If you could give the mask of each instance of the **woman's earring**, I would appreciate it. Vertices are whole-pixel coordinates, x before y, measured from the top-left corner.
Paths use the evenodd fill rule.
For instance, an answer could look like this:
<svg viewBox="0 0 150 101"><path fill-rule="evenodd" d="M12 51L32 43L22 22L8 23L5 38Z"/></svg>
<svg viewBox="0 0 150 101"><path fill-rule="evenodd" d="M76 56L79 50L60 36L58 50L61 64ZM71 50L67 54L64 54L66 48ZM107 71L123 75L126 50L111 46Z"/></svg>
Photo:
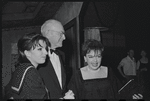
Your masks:
<svg viewBox="0 0 150 101"><path fill-rule="evenodd" d="M87 62L86 56L85 58L84 56L84 61Z"/></svg>

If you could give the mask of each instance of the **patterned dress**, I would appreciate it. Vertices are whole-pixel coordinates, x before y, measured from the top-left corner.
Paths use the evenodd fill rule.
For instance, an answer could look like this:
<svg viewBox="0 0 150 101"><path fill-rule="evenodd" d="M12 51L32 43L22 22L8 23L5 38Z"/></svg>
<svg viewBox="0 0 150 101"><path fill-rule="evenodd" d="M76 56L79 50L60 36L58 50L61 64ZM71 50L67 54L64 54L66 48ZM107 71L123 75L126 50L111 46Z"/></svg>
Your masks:
<svg viewBox="0 0 150 101"><path fill-rule="evenodd" d="M6 93L9 98L12 97L15 99L47 99L49 95L47 90L38 72L34 66L33 68L33 65L29 63L22 63L24 64L20 64L16 69L15 72L14 72L10 82L9 83L8 89Z"/></svg>

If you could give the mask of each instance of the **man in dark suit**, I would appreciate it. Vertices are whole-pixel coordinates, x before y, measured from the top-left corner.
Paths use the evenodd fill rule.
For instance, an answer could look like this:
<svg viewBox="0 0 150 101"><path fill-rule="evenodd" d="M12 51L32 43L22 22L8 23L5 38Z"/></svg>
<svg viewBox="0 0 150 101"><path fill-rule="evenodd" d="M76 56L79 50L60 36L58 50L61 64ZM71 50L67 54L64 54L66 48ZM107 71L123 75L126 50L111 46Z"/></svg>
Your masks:
<svg viewBox="0 0 150 101"><path fill-rule="evenodd" d="M62 47L62 43L64 39L65 41L65 32L63 26L59 21L52 19L47 21L42 25L41 30L42 35L46 37L49 41L51 45L51 47L49 47L49 51L47 61L46 60L45 64L39 66L39 70L38 68L40 74L43 79L44 82L50 93L50 99L62 99L62 98L66 99L70 99L74 98L74 95L72 91L70 89L66 94L66 76L64 66L64 56L65 56L63 52L55 48Z"/></svg>

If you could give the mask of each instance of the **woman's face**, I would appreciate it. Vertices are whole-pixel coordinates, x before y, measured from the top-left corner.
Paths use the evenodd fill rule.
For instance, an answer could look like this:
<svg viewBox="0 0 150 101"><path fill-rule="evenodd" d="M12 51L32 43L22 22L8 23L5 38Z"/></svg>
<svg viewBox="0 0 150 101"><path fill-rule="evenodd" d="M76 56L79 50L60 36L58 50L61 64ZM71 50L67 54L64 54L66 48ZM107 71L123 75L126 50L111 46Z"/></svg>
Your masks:
<svg viewBox="0 0 150 101"><path fill-rule="evenodd" d="M89 68L93 70L97 70L100 66L102 58L101 53L102 52L98 50L98 51L91 50L90 52L85 55L87 56L84 56L85 63L86 61L87 63Z"/></svg>
<svg viewBox="0 0 150 101"><path fill-rule="evenodd" d="M39 40L39 45L35 46L35 49L32 48L29 52L28 50L28 55L27 56L29 60L30 60L33 65L38 66L36 65L41 64L45 62L47 53L46 48L46 44L43 40Z"/></svg>
<svg viewBox="0 0 150 101"><path fill-rule="evenodd" d="M141 56L146 56L146 53L143 49L141 52Z"/></svg>

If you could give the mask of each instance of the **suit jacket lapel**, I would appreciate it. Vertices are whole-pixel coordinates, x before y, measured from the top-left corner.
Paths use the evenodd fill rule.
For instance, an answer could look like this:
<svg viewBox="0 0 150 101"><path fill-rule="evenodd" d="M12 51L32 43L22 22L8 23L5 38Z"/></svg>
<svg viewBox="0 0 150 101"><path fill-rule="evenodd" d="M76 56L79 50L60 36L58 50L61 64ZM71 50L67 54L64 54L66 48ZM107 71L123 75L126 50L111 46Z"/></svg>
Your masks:
<svg viewBox="0 0 150 101"><path fill-rule="evenodd" d="M50 73L51 74L49 74L52 79L53 79L57 86L61 89L58 79L53 66L50 60L49 61L48 65L50 68L49 69Z"/></svg>
<svg viewBox="0 0 150 101"><path fill-rule="evenodd" d="M61 56L58 51L58 55L60 60L61 65L61 69L62 81L62 90L64 88L66 81L66 76L64 68L64 67L63 63L64 64Z"/></svg>
<svg viewBox="0 0 150 101"><path fill-rule="evenodd" d="M66 80L66 77L64 69L62 64L61 63L62 69L61 67L62 79L62 88L64 88Z"/></svg>

